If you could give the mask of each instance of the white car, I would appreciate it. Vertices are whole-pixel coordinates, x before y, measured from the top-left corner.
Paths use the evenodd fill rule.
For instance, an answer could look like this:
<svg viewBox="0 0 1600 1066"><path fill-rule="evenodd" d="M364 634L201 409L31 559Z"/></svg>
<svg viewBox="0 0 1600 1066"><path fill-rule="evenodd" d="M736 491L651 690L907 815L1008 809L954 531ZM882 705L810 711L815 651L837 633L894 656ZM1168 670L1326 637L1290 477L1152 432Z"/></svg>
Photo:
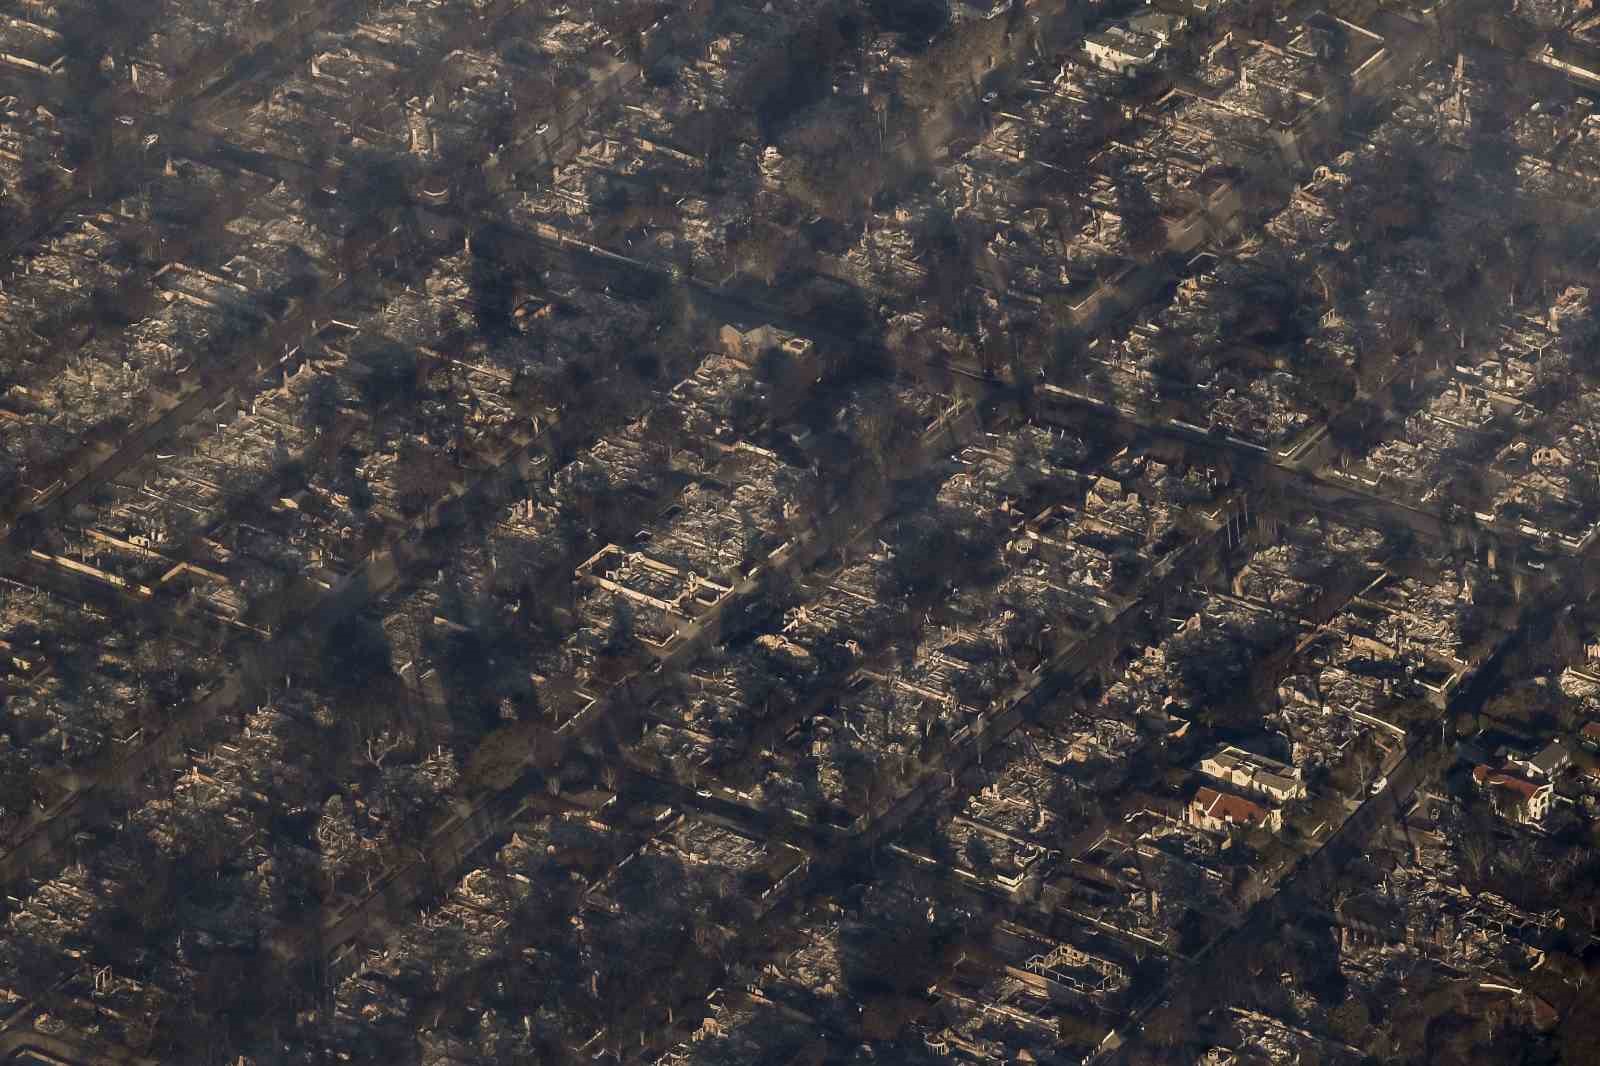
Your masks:
<svg viewBox="0 0 1600 1066"><path fill-rule="evenodd" d="M1370 794L1374 796L1380 795L1388 786L1389 782L1387 776L1381 776L1374 781L1370 787Z"/></svg>

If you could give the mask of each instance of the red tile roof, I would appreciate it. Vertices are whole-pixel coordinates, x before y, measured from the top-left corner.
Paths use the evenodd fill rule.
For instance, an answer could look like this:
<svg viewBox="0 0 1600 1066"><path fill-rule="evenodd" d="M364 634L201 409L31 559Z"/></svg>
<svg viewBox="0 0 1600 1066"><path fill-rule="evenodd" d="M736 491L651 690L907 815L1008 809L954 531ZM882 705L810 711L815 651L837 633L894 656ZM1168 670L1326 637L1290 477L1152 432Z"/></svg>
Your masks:
<svg viewBox="0 0 1600 1066"><path fill-rule="evenodd" d="M1515 793L1525 800L1530 799L1540 791L1541 785L1504 772L1495 770L1485 765L1477 765L1473 771L1474 780L1481 786L1499 787Z"/></svg>
<svg viewBox="0 0 1600 1066"><path fill-rule="evenodd" d="M1265 821L1269 813L1265 808L1244 798L1225 793L1203 786L1197 792L1194 801L1202 810L1207 817L1230 820L1236 824L1247 825Z"/></svg>

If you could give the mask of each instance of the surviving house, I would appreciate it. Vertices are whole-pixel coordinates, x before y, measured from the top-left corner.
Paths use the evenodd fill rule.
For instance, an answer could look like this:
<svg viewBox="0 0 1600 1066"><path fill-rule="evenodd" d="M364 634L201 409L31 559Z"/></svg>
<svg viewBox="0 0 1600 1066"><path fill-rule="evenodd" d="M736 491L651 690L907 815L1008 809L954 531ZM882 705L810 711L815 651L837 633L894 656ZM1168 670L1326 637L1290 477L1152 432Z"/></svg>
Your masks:
<svg viewBox="0 0 1600 1066"><path fill-rule="evenodd" d="M1269 797L1278 803L1304 798L1307 793L1298 768L1230 745L1225 745L1202 760L1198 768L1202 773L1248 792L1255 792Z"/></svg>
<svg viewBox="0 0 1600 1066"><path fill-rule="evenodd" d="M1201 787L1187 807L1188 821L1195 826L1212 831L1225 831L1233 827L1250 828L1262 827L1276 833L1282 825L1281 813L1263 806L1243 797L1218 791L1209 787Z"/></svg>
<svg viewBox="0 0 1600 1066"><path fill-rule="evenodd" d="M1480 764L1474 767L1472 776L1475 784L1488 795L1497 812L1506 819L1524 825L1538 825L1549 815L1554 799L1554 788L1548 783L1539 783L1513 773Z"/></svg>
<svg viewBox="0 0 1600 1066"><path fill-rule="evenodd" d="M1155 37L1114 25L1104 31L1090 34L1084 39L1084 49L1090 60L1101 69L1130 76L1154 63L1160 51L1160 43Z"/></svg>

